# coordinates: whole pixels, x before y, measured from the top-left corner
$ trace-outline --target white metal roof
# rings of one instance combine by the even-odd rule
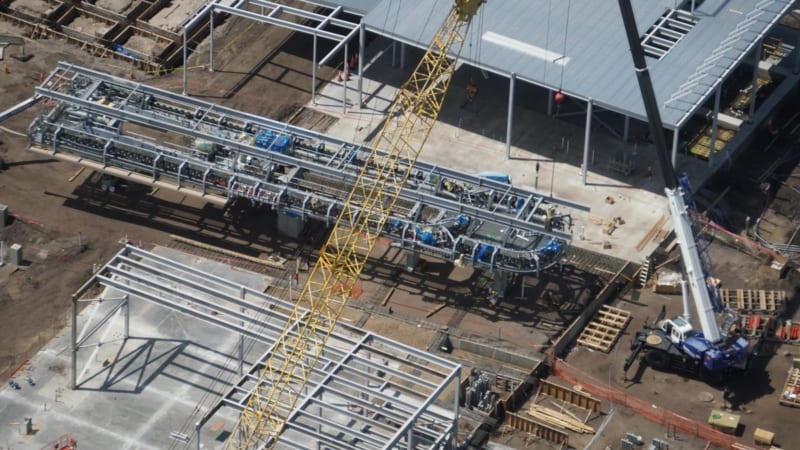
[[[646,117],[639,92],[618,6],[616,0],[488,0],[474,20],[462,56],[464,62],[504,76],[514,72],[519,79],[555,89],[561,88],[565,94],[583,99],[590,98],[601,107],[641,119]],[[696,0],[695,26],[683,35],[661,59],[647,58],[665,126],[673,128],[684,123],[695,109],[709,97],[719,81],[725,78],[751,50],[759,40],[791,7],[792,0]],[[419,47],[425,47],[448,13],[453,2],[438,0],[383,0],[372,7],[364,17],[368,30]],[[667,11],[679,6],[689,11],[692,1],[660,0],[632,0],[640,35],[644,35]]]

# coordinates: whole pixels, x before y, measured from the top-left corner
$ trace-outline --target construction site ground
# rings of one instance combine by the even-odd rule
[[[592,213],[577,217],[575,244],[600,253],[576,257],[563,274],[552,273],[516,280],[508,298],[495,307],[486,300],[490,276],[431,260],[414,273],[404,270],[404,256],[380,243],[364,273],[361,290],[342,319],[416,347],[429,350],[440,332],[517,353],[533,361],[596,293],[621,260],[638,261],[659,243],[647,237],[666,211],[658,178],[647,175],[645,161],[653,159],[647,145],[621,144],[601,129],[593,130],[597,155],[587,186],[581,186],[579,170],[583,132],[582,120],[546,118],[544,92],[519,92],[518,121],[511,162],[504,159],[506,82],[482,80],[480,98],[466,109],[461,108],[467,69],[458,72],[442,118],[421,158],[457,169],[507,171],[517,184],[592,206]],[[0,173],[0,202],[18,217],[0,233],[5,244],[22,243],[26,263],[22,268],[0,267],[0,372],[4,381],[29,369],[26,364],[38,350],[63,332],[72,292],[90,276],[93,265],[102,264],[120,248],[123,239],[149,247],[156,244],[176,246],[169,235],[179,235],[252,256],[277,255],[311,260],[324,235],[323,227],[308,227],[301,244],[277,234],[271,214],[261,211],[223,211],[168,191],[154,192],[134,186],[113,194],[100,190],[99,175],[25,152],[25,130],[40,109],[36,107],[5,122],[0,133],[0,155],[8,167]],[[190,57],[189,92],[234,108],[281,120],[296,118],[300,126],[317,126],[351,140],[364,139],[380,122],[380,109],[392,98],[391,89],[407,76],[409,70],[391,69],[386,52],[375,69],[371,110],[341,112],[338,102],[342,85],[335,81],[323,92],[325,82],[336,80],[337,67],[318,68],[320,94],[311,106],[309,38],[276,28],[231,18],[215,35],[215,73],[205,71],[207,41]],[[566,361],[640,397],[704,422],[711,406],[720,400],[719,389],[679,377],[646,370],[641,383],[628,386],[622,382],[621,367],[631,334],[666,301],[671,312],[681,309],[678,296],[665,300],[641,290],[635,303],[617,304],[633,313],[633,320],[609,355],[575,348]],[[8,74],[0,74],[0,110],[31,96],[40,76],[49,72],[58,61],[67,61],[181,92],[181,72],[154,79],[117,61],[93,58],[62,41],[27,41],[26,51],[35,57],[24,63],[7,58]],[[783,352],[798,353],[794,347],[780,347],[769,361],[758,391],[739,401],[748,441],[755,426],[776,431],[776,442],[787,444],[799,411],[778,406],[776,389],[780,389],[789,360]],[[719,277],[730,287],[785,289],[795,298],[796,275],[784,280],[762,277],[761,261],[724,246],[714,245],[711,253]],[[648,437],[665,436],[666,430],[619,406],[594,445],[617,447],[626,430]],[[616,175],[601,162],[635,150],[640,161],[629,177]],[[752,180],[736,185],[716,209],[732,208],[755,197]],[[457,349],[451,356],[467,366],[496,370],[501,362]],[[0,447],[28,448],[13,426],[2,425]],[[523,434],[498,432],[496,442],[518,448],[531,439]],[[602,234],[603,224],[616,215],[627,222],[611,235]],[[705,163],[681,157],[682,170],[697,170]],[[21,34],[21,30],[0,22],[0,34]],[[70,393],[75,405],[95,391]],[[289,270],[269,272],[276,280],[287,280]],[[681,435],[683,448],[703,448]],[[698,400],[704,391],[713,394],[711,403]],[[758,201],[750,201],[751,216],[757,217]],[[290,296],[278,282],[273,294]],[[757,154],[755,160],[769,167],[766,157]],[[529,367],[507,367],[522,375]],[[543,165],[538,177],[533,171],[537,161]],[[602,241],[610,241],[611,249],[603,249]],[[664,395],[666,386],[679,386]],[[19,420],[32,411],[20,411]],[[777,158],[777,150],[764,155]]]

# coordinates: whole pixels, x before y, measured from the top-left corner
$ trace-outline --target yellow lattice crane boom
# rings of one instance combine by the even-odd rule
[[[231,436],[226,445],[227,449],[252,449],[273,446],[284,427],[288,416],[295,407],[346,304],[379,235],[385,225],[440,111],[455,68],[455,60],[448,55],[460,55],[468,28],[479,7],[486,0],[455,0],[453,8],[410,78],[402,87],[389,110],[389,114],[354,185],[309,277],[300,293],[295,307],[263,369]]]

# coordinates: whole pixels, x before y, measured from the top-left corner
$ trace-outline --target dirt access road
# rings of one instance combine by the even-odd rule
[[[282,240],[258,213],[233,224],[225,218],[222,211],[169,192],[160,192],[153,196],[140,191],[124,196],[110,196],[99,189],[98,176],[87,171],[76,175],[77,167],[25,152],[24,132],[36,114],[44,111],[44,105],[36,107],[3,123],[4,130],[0,130],[0,156],[8,166],[0,172],[0,204],[8,205],[10,211],[25,220],[15,220],[0,232],[0,239],[8,245],[21,243],[26,264],[20,271],[7,265],[0,270],[0,378],[5,379],[65,325],[71,302],[68,295],[90,277],[93,264],[101,264],[122,247],[121,239],[144,244],[165,244],[170,233],[219,244],[222,237],[227,248],[253,255],[275,252],[291,255],[296,249],[296,243]],[[194,69],[190,77],[192,94],[214,102],[277,119],[284,119],[310,99],[311,66],[304,55],[310,51],[310,39],[279,29],[234,18],[217,29],[217,73]],[[123,62],[95,58],[62,41],[27,41],[26,52],[35,56],[25,64],[9,57],[4,61],[10,73],[0,75],[0,109],[5,109],[33,95],[41,75],[49,73],[58,61],[68,61],[126,78],[132,71]],[[136,79],[164,88],[180,91],[180,71],[155,80],[138,71],[133,74]],[[24,31],[6,23],[0,23],[0,34],[23,35]],[[318,81],[336,76],[334,67],[317,69]],[[199,52],[190,59],[190,66],[199,66],[207,60],[207,53]]]

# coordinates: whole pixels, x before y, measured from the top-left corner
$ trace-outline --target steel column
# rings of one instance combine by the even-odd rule
[[[552,118],[553,114],[553,106],[554,102],[553,95],[554,95],[551,90],[548,89],[546,90],[547,94],[547,116]]]
[[[506,142],[506,160],[509,160],[511,157],[511,144],[512,134],[513,114],[513,110],[515,90],[515,84],[516,74],[511,71],[509,79],[509,87],[508,108],[507,119]]]
[[[182,76],[183,83],[183,87],[182,91],[183,95],[187,95],[187,29],[184,25],[183,32],[183,46],[182,50],[183,66],[183,78]]]
[[[209,58],[209,71],[212,72],[214,71],[214,63],[213,59],[214,47],[214,14],[212,9],[209,14],[209,22],[210,26],[209,41],[210,45]]]
[[[123,336],[124,334],[124,339],[128,339],[130,336],[130,299],[128,295],[124,295],[124,331]]]
[[[671,160],[673,167],[677,167],[677,153],[679,142],[680,128],[676,128],[673,132],[673,138],[672,147]]]
[[[716,141],[718,132],[718,117],[720,105],[721,93],[721,84],[719,84],[716,89],[714,101],[714,105],[712,121],[712,127],[710,145],[708,163],[709,167],[713,165],[714,154],[716,145]]]
[[[317,33],[313,34],[312,55],[312,80],[311,89],[312,103],[315,107],[317,105],[316,98],[316,86],[317,50]]]
[[[454,400],[453,409],[454,413],[451,440],[451,448],[456,448],[458,441],[459,423],[460,407],[460,388],[459,388],[461,381],[460,374],[460,367],[456,369],[457,374],[455,379],[456,387],[453,391],[454,391]]]
[[[365,48],[366,30],[364,21],[362,20],[359,27],[359,43],[358,66],[358,102],[359,108],[364,107],[363,98],[363,75],[365,52]]]
[[[630,125],[630,116],[625,115],[624,118],[623,134],[622,138],[624,142],[628,142],[629,137]]]
[[[243,376],[244,372],[244,335],[240,334],[239,337],[238,359],[239,373],[239,377]],[[244,286],[242,286],[240,290],[240,298],[244,304],[246,296]],[[243,316],[246,314],[245,308],[243,306],[239,308]],[[243,319],[240,323],[240,325],[243,329],[245,327],[245,323]]]
[[[590,144],[592,119],[593,101],[590,96],[587,100],[586,123],[585,134],[583,158],[582,169],[582,181],[583,185],[586,185],[587,181],[588,161]]]
[[[752,122],[755,114],[756,104],[756,97],[758,86],[757,84],[759,68],[759,64],[761,60],[762,52],[762,40],[760,39],[755,48],[754,51],[753,72],[751,88],[751,99],[749,107],[749,118],[748,122]]]
[[[349,45],[345,45],[343,55],[344,53],[344,73],[342,77],[343,82],[342,105],[342,113],[346,115],[347,99],[347,82],[349,77],[348,46]]]
[[[72,298],[72,319],[71,336],[72,356],[71,367],[72,365],[71,376],[71,385],[73,390],[77,389],[77,356],[78,348],[77,341],[78,337],[77,324],[77,312],[78,298],[74,295]]]
[[[400,42],[400,69],[404,69],[406,65],[405,63],[406,61],[406,47],[405,43]]]
[[[392,51],[391,56],[391,65],[392,69],[397,67],[397,41],[392,41],[391,48]]]
[[[202,422],[197,422],[195,425],[196,440],[196,444],[195,448],[196,450],[200,450],[201,448],[201,438],[200,434],[202,426]]]
[[[800,74],[800,29],[795,31],[796,38],[796,42],[794,50],[795,58],[795,62],[793,72],[795,74]]]

